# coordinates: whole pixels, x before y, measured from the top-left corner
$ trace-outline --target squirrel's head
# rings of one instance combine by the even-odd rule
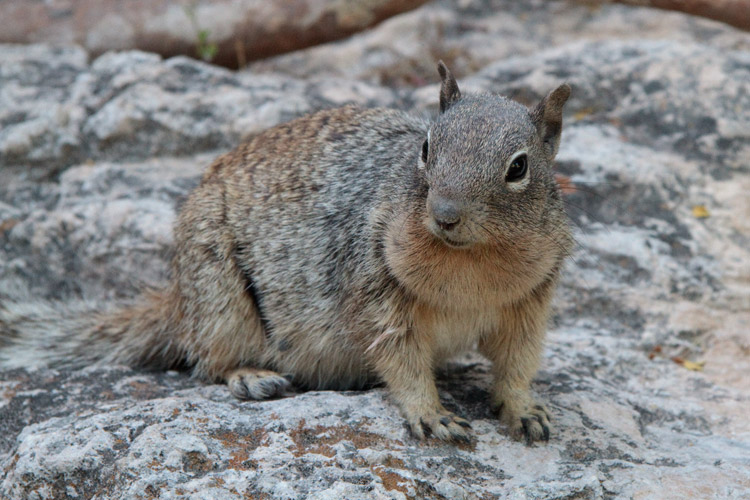
[[[562,125],[562,109],[572,90],[565,83],[549,93],[535,108],[530,110],[518,103],[500,96],[487,94],[462,96],[454,77],[441,60],[438,67],[442,82],[440,93],[440,115],[431,125],[422,147],[419,166],[428,187],[426,203],[426,224],[431,233],[452,248],[467,248],[477,244],[488,243],[500,236],[509,242],[535,231],[544,231],[547,220],[545,216],[561,209],[558,190],[552,170],[553,161],[558,149]]]

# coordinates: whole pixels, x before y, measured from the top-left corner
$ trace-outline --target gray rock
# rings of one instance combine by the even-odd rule
[[[361,392],[306,392],[267,402],[236,402],[222,385],[205,385],[178,372],[154,373],[118,367],[92,367],[79,371],[0,370],[0,497],[11,499],[104,498],[696,498],[737,499],[750,497],[750,426],[746,415],[750,394],[746,376],[750,369],[750,203],[750,74],[747,35],[706,22],[666,16],[657,40],[642,40],[657,21],[634,23],[630,33],[615,40],[573,41],[552,49],[533,22],[525,51],[491,57],[478,30],[448,39],[488,59],[461,81],[463,90],[498,90],[530,103],[563,79],[574,86],[557,166],[579,243],[560,289],[544,362],[533,388],[552,410],[556,432],[549,444],[530,447],[510,440],[488,408],[489,364],[475,353],[458,357],[439,378],[444,405],[472,421],[476,438],[468,446],[415,441],[383,387]],[[181,58],[164,61],[144,53],[108,54],[90,64],[76,51],[1,46],[0,67],[0,146],[0,296],[128,300],[142,285],[162,283],[168,273],[171,222],[179,204],[212,156],[251,132],[317,108],[347,102],[406,107],[418,112],[435,111],[437,85],[389,90],[374,80],[364,84],[345,70],[287,76],[260,68],[237,74]],[[624,17],[621,5],[582,16],[580,8],[549,3],[562,26],[611,27]],[[501,13],[492,2],[471,1],[456,6],[473,24],[484,16],[490,33]],[[81,111],[68,129],[54,126],[53,104]],[[38,122],[47,127],[11,156],[13,134],[21,137]],[[445,2],[408,15],[441,16],[451,12]],[[360,37],[393,35],[397,18]],[[367,62],[373,72],[390,67],[389,58]],[[354,40],[327,47],[331,59]],[[683,361],[706,363],[702,371],[691,371]],[[543,10],[534,8],[529,15],[543,18]]]
[[[228,67],[243,66],[245,62],[345,37],[374,25],[391,16],[417,7],[427,0],[361,0],[355,3],[324,0],[297,0],[293,2],[276,2],[221,0],[152,0],[148,2],[111,0],[82,0],[66,3],[30,2],[23,0],[6,0],[0,6],[0,43],[15,43],[79,44],[95,56],[111,50],[143,50],[168,56],[183,55],[203,58]]]
[[[105,54],[88,65],[83,50],[0,45],[0,79],[3,89],[0,99],[0,169],[11,168],[38,179],[53,176],[61,170],[85,161],[136,161],[164,155],[188,155],[232,147],[243,137],[307,112],[352,102],[368,105],[394,103],[392,92],[359,82],[346,82],[341,85],[343,93],[333,92],[319,81],[304,81],[277,74],[236,73],[184,57],[177,57],[164,61],[157,55],[137,51]]]
[[[3,91],[0,95],[0,169],[12,165],[29,165],[51,162],[50,169],[62,163],[69,165],[79,156],[80,142],[80,128],[84,119],[84,111],[75,98],[76,81],[86,64],[86,55],[82,50],[75,48],[50,48],[42,46],[15,46],[7,45],[0,50],[0,79]]]
[[[392,86],[419,86],[434,81],[434,61],[440,58],[449,64],[453,73],[460,77],[471,74],[497,61],[517,56],[527,56],[576,41],[637,40],[668,40],[689,43],[700,42],[717,48],[750,50],[750,35],[728,28],[720,23],[677,13],[619,5],[598,5],[601,1],[499,0],[433,1],[411,12],[389,19],[375,29],[361,33],[344,40],[293,52],[253,63],[251,69],[258,72],[279,72],[304,78],[310,75],[352,78]],[[510,71],[504,78],[513,79],[516,72]]]
[[[131,297],[146,284],[158,284],[166,278],[168,252],[172,240],[171,227],[178,201],[198,182],[202,170],[210,162],[212,154],[185,158],[158,158],[140,163],[100,163],[70,168],[60,175],[57,183],[11,183],[0,188],[1,198],[9,204],[0,207],[0,217],[5,227],[3,236],[4,258],[0,275],[0,289],[25,289],[28,296],[41,296],[51,299],[61,299],[69,296],[112,298]]]

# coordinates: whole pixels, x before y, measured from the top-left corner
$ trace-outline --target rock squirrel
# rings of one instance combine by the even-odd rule
[[[550,301],[572,238],[552,166],[561,135],[562,111],[571,89],[565,84],[552,91],[532,110],[506,98],[488,94],[463,96],[448,68],[440,61],[440,113],[432,123],[397,110],[348,107],[321,111],[266,130],[214,161],[180,211],[175,228],[176,247],[170,283],[162,290],[147,292],[135,304],[107,312],[79,314],[60,305],[5,302],[0,309],[0,366],[83,366],[98,362],[160,368],[187,366],[201,379],[226,382],[231,393],[241,399],[262,399],[283,393],[290,382],[303,388],[352,389],[382,380],[399,406],[415,436],[468,440],[470,423],[444,409],[439,399],[433,372],[438,363],[475,345],[492,362],[494,380],[491,395],[500,417],[513,434],[530,442],[549,439],[549,413],[528,392],[542,352]]]

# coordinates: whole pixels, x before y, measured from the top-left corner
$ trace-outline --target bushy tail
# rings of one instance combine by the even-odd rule
[[[167,368],[179,365],[184,356],[180,343],[181,334],[180,330],[181,316],[175,296],[168,290],[145,293],[135,304],[105,312],[90,302],[21,302],[9,300],[0,301],[0,368],[40,367],[45,366],[57,368],[72,367],[82,367],[100,363]]]

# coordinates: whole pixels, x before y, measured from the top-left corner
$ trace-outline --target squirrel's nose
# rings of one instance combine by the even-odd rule
[[[459,225],[461,221],[461,216],[458,206],[452,201],[445,199],[437,199],[432,201],[431,206],[431,213],[433,218],[438,226],[445,231],[451,231]]]

